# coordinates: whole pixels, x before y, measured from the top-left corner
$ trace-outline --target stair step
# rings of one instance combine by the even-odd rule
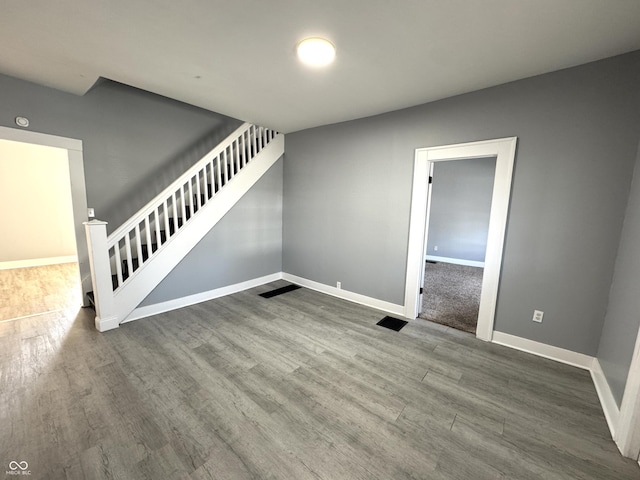
[[[95,310],[95,303],[94,292],[92,291],[90,291],[86,293],[86,295],[89,301],[91,308],[94,308]]]

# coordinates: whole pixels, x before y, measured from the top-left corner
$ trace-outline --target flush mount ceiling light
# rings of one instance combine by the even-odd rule
[[[336,52],[335,47],[331,42],[322,38],[314,37],[302,40],[297,47],[297,54],[300,61],[309,66],[316,67],[320,67],[328,65],[334,60]]]

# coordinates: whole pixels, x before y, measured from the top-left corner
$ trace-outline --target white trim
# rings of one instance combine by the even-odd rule
[[[67,256],[63,256],[43,258],[23,260],[0,262],[0,270],[4,270],[21,268],[25,268],[51,265],[69,263],[76,263],[78,259],[77,255],[71,255]]]
[[[591,376],[593,381],[611,433],[614,440],[617,440],[620,424],[620,411],[610,388],[598,359],[594,358],[592,363]]]
[[[0,139],[65,149],[67,150],[69,167],[76,246],[81,283],[80,287],[84,306],[89,305],[84,293],[92,289],[87,245],[83,222],[87,221],[87,202],[83,155],[83,144],[81,140],[36,132],[28,130],[5,127],[0,127]]]
[[[96,315],[95,320],[95,325],[96,329],[100,332],[104,332],[110,330],[115,329],[119,327],[118,318],[117,316],[113,316],[104,318],[101,318]]]
[[[243,291],[278,280],[282,279],[282,271],[269,275],[227,286],[188,296],[151,305],[136,308],[122,323],[125,323],[193,305]]]
[[[492,343],[501,345],[569,365],[589,371],[593,382],[611,434],[623,454],[625,453],[619,443],[620,431],[625,428],[624,421],[598,359],[594,357],[512,335],[494,330]]]
[[[243,168],[240,175],[236,175],[228,184],[211,198],[188,222],[188,226],[179,230],[163,244],[149,261],[143,263],[129,278],[126,282],[113,292],[113,304],[121,321],[126,320],[135,309],[195,246],[258,181],[284,154],[284,135],[278,134],[271,142],[258,153],[256,157]],[[111,287],[103,291],[108,296],[111,292]]]
[[[536,355],[542,357],[587,370],[591,370],[594,357],[538,342],[498,331],[494,331],[492,342],[498,344]]]
[[[485,267],[485,262],[460,259],[427,255],[426,258],[427,261],[432,261],[459,265],[475,267]]]
[[[477,158],[496,156],[496,165],[483,280],[476,337],[486,341],[491,341],[492,337],[506,226],[510,196],[511,184],[517,137],[506,138],[438,147],[416,149],[415,158],[407,260],[405,292],[404,317],[415,318],[419,309],[419,295],[420,281],[424,267],[424,247],[426,227],[428,182],[427,177],[430,162]]]
[[[330,286],[290,274],[283,272],[282,279],[301,286],[326,294],[366,306],[402,317],[404,316],[404,306],[395,304],[370,297],[364,295]]]
[[[432,186],[435,165],[432,161],[427,165],[428,177],[429,180],[427,185],[426,202],[425,229],[423,247],[423,257],[426,261],[427,256],[429,239],[429,232],[428,225],[430,225],[432,197],[433,190]],[[420,288],[418,295],[418,302],[416,308],[416,316],[422,314],[424,306],[424,289]],[[425,265],[423,263],[421,270],[419,287],[423,287],[425,283],[426,271]]]
[[[614,437],[619,448],[624,456],[637,459],[640,451],[640,329],[639,329],[636,340],[623,395],[620,408],[620,419],[618,423],[618,436]]]
[[[8,140],[39,145],[78,151],[82,151],[83,149],[82,141],[80,140],[35,132],[28,130],[24,130],[6,127],[0,127],[0,139]]]

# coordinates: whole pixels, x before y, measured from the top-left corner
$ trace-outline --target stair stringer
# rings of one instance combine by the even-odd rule
[[[115,316],[104,320],[104,325],[96,317],[96,326],[99,331],[117,328],[129,315],[183,259],[196,245],[279,159],[284,153],[284,135],[278,135],[264,148],[235,176],[211,199],[174,235],[167,241],[151,260],[145,263],[130,277],[125,285],[114,293],[113,301]]]

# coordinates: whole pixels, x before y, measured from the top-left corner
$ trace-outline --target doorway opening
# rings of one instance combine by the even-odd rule
[[[427,223],[425,243],[426,247],[423,280],[423,293],[417,317],[475,334],[477,326],[489,224],[496,161],[495,157],[435,162],[430,164],[431,178],[430,186],[431,192],[427,205]]]
[[[0,312],[0,321],[8,321],[78,307],[86,301],[83,292],[90,290],[90,276],[86,241],[83,222],[87,221],[87,206],[81,141],[23,130],[0,127],[0,145],[3,149],[3,177],[8,183],[3,190],[11,197],[10,212],[5,219],[6,234],[4,238],[3,256],[0,260],[0,283],[7,297]]]
[[[517,137],[452,145],[417,149],[415,158],[407,262],[407,272],[405,290],[405,317],[416,318],[422,305],[422,288],[427,245],[428,204],[432,190],[429,181],[435,162],[468,159],[495,158],[495,168],[483,275],[476,332],[477,337],[486,341],[492,341],[501,264],[510,195],[511,183]]]

